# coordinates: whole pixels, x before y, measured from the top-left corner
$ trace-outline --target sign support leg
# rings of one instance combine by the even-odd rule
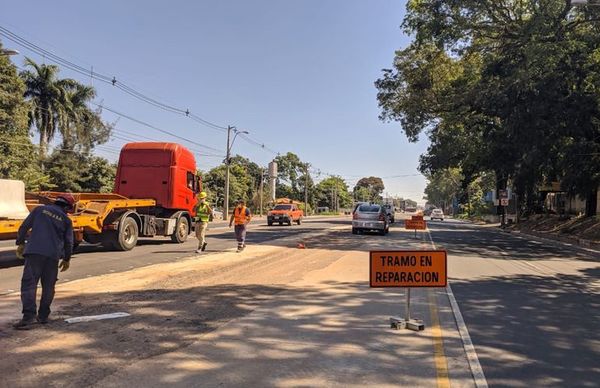
[[[391,328],[398,329],[407,329],[415,331],[420,331],[424,330],[424,325],[422,320],[418,319],[412,319],[410,315],[410,303],[411,289],[409,286],[406,293],[406,313],[405,318],[395,317],[390,317],[390,324]]]

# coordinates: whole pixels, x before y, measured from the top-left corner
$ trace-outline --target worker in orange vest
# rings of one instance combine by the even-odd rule
[[[251,219],[251,213],[249,209],[245,206],[245,202],[243,199],[239,199],[236,206],[230,218],[229,228],[235,223],[235,227],[234,229],[236,237],[238,243],[237,252],[242,252],[245,247],[245,242],[246,236],[247,226]]]

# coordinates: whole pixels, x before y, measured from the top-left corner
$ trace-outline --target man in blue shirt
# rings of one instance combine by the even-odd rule
[[[21,299],[23,307],[23,318],[13,326],[21,331],[31,329],[36,320],[42,324],[47,323],[50,312],[50,306],[54,297],[60,259],[63,259],[60,264],[61,272],[68,270],[73,246],[73,233],[72,222],[67,215],[67,211],[73,207],[75,200],[71,194],[66,193],[59,195],[54,204],[36,207],[23,222],[18,232],[16,243],[19,247],[18,252],[22,254],[25,260],[21,285]],[[42,294],[39,308],[36,312],[36,296],[37,286],[41,279]],[[26,234],[31,230],[28,238]]]

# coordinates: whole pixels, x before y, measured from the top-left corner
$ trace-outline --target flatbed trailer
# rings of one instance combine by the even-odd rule
[[[130,199],[117,194],[87,193],[74,193],[73,195],[77,202],[74,211],[68,215],[73,224],[75,246],[84,241],[92,243],[99,243],[120,250],[130,250],[136,245],[138,236],[151,237],[157,235],[170,236],[174,242],[182,242],[186,240],[191,222],[191,217],[184,212],[177,212],[166,218],[156,216],[156,201],[152,199]],[[62,193],[54,192],[26,193],[26,205],[30,211],[37,206],[52,203]],[[23,220],[0,219],[0,240],[15,239]],[[180,229],[175,230],[178,224]]]

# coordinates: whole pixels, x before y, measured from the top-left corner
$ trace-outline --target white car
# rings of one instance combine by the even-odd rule
[[[444,214],[442,210],[440,209],[433,209],[431,213],[430,218],[431,220],[438,219],[441,221],[445,220],[444,219]]]

